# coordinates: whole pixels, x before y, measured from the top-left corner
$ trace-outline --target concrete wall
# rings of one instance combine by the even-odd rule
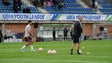
[[[6,24],[5,25],[5,30],[4,34],[8,28],[9,29],[10,29],[12,33],[17,33],[24,32],[24,29],[27,24],[25,23],[8,23]],[[92,36],[92,24],[83,24],[83,35],[90,36]],[[108,29],[107,32],[108,34],[112,34],[112,25],[98,25],[96,24],[95,32],[95,36],[99,31],[99,27],[103,26]],[[32,23],[32,32],[34,35],[34,25]],[[0,28],[2,25],[3,24],[0,24]]]
[[[9,23],[5,24],[4,33],[3,31],[4,35],[6,31],[8,29],[10,29],[12,33],[19,33],[24,32],[25,26],[28,24],[22,23]],[[34,25],[32,25],[32,32],[34,35]],[[0,25],[1,27],[1,23]]]

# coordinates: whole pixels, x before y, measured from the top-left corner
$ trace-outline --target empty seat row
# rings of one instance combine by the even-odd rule
[[[97,14],[94,12],[83,12],[85,11],[81,12],[77,12],[73,11],[71,12],[48,12],[51,14]]]
[[[99,10],[102,12],[112,12],[112,8],[100,8]]]
[[[112,14],[112,12],[103,12],[103,14]]]
[[[112,5],[110,4],[103,4],[102,7],[105,8],[112,8]]]
[[[69,3],[64,5],[67,7],[81,7],[81,5],[80,4],[76,4],[72,3],[73,4]]]
[[[110,4],[109,0],[98,0],[98,3],[101,4]]]
[[[92,12],[92,9],[90,8],[64,8],[64,11],[83,11]]]
[[[10,10],[0,10],[0,13],[14,13],[14,11]]]
[[[14,8],[11,6],[0,6],[0,10],[6,10],[4,9],[8,10],[12,10]]]
[[[64,3],[75,3],[77,1],[75,0],[64,0]]]

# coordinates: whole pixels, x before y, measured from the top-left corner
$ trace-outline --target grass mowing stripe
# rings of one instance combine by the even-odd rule
[[[27,61],[34,61],[39,62],[37,61],[46,62],[76,62],[89,63],[112,63],[110,62],[100,62],[92,61],[88,61],[76,60],[46,60],[40,59],[36,60],[32,59],[0,59],[1,60],[14,61],[20,60],[20,61],[24,60],[22,61],[26,60]]]
[[[87,58],[85,57],[94,58],[105,58],[112,59],[112,57],[110,56],[95,56],[91,55],[87,56],[88,55],[83,55],[80,57]],[[66,57],[71,55],[58,55],[56,56]],[[24,56],[28,56],[27,55],[31,56],[33,54],[24,54]],[[9,55],[9,54],[0,54],[0,55],[4,56],[7,55],[5,56]],[[21,54],[10,54],[11,55],[15,55],[19,56]],[[80,56],[76,56],[74,57],[78,57]],[[36,54],[34,55],[39,55],[37,54]]]

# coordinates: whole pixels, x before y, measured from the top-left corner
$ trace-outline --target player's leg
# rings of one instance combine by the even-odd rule
[[[64,36],[64,41],[65,39],[65,34]]]
[[[33,41],[31,41],[30,43],[31,49],[31,51],[35,51],[33,45]]]
[[[80,48],[80,43],[77,43],[77,54],[82,54],[79,52]]]
[[[74,34],[73,39],[73,41],[70,52],[71,56],[73,53],[73,49],[75,48],[76,42],[76,36]]]
[[[22,52],[24,52],[24,49],[31,44],[30,43],[29,39],[30,41],[29,37],[25,37],[25,41],[28,42],[24,45],[23,46],[21,49]]]
[[[35,51],[33,46],[33,42],[31,37],[29,37],[30,47],[31,45],[31,51]]]
[[[67,40],[67,36],[65,34],[64,36],[64,40]]]
[[[76,44],[73,42],[71,48],[70,52],[71,56],[73,53],[73,49],[74,49]]]
[[[79,37],[77,43],[77,54],[81,54],[80,50],[82,49],[80,49],[81,37]]]
[[[81,37],[77,38],[77,44],[76,42],[77,48],[77,54],[82,54],[79,52],[80,48],[80,38]]]
[[[66,34],[66,41],[68,39]]]
[[[22,52],[24,52],[24,49],[31,44],[29,43],[31,42],[28,42],[24,45],[23,46],[21,49]]]

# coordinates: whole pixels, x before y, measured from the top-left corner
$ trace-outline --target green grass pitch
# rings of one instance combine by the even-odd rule
[[[76,53],[76,49],[74,49],[74,54],[72,55],[70,55],[70,49],[72,42],[73,41],[61,41],[51,42],[53,41],[49,42],[36,42],[34,43],[34,47],[36,50],[35,52],[31,52],[30,49],[30,47],[27,47],[25,50],[25,52],[21,52],[20,48],[25,44],[25,42],[19,43],[0,43],[0,63],[112,63],[112,40],[91,40],[93,41],[88,40],[86,41],[82,41],[81,46],[81,50],[82,48],[83,54],[81,55],[77,55]],[[50,55],[46,52],[50,49],[55,49],[57,52],[58,53],[54,55]],[[41,47],[45,50],[43,52],[39,52],[38,49],[40,47]],[[90,54],[87,54],[87,52],[90,52]]]

